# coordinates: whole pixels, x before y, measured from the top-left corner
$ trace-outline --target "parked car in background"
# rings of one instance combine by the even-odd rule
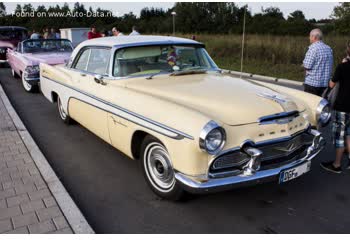
[[[69,40],[65,39],[40,39],[38,40],[30,39],[19,43],[15,50],[8,50],[7,56],[9,64],[12,70],[13,77],[21,77],[22,82],[24,89],[28,92],[33,92],[37,91],[40,78],[39,75],[40,71],[39,66],[40,63],[46,63],[52,65],[62,64],[68,61],[73,50],[72,44]]]
[[[7,50],[8,49],[12,49],[17,46],[18,42],[20,42],[26,39],[28,34],[26,28],[20,27],[7,26],[3,26],[1,27],[0,28],[0,63],[4,63],[7,62],[6,54]]]
[[[100,38],[83,42],[74,51],[67,65],[52,66],[40,64],[42,92],[48,100],[57,104],[59,116],[67,124],[73,119],[131,158],[139,160],[147,183],[156,194],[166,199],[180,199],[185,192],[202,193],[218,191],[270,181],[275,181],[282,184],[302,175],[310,170],[312,159],[319,154],[324,145],[324,139],[316,129],[319,124],[326,124],[331,116],[327,101],[319,97],[291,89],[264,85],[222,74],[201,43],[192,40],[172,37],[144,36],[129,36]]]

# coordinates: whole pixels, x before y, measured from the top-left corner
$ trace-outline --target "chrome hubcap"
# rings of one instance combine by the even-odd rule
[[[173,169],[170,163],[169,156],[167,152],[161,144],[157,143],[151,143],[147,148],[145,152],[145,156],[147,171],[147,175],[149,175],[150,179],[155,185],[156,188],[162,191],[170,190],[173,186],[175,182],[174,173]]]
[[[32,85],[27,82],[24,77],[25,76],[22,76],[22,80],[23,86],[24,87],[26,91],[30,91],[32,87]]]

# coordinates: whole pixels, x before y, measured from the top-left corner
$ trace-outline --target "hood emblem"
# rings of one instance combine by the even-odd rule
[[[284,103],[288,102],[288,99],[285,98],[280,95],[267,93],[263,92],[264,93],[259,93],[257,94],[258,96],[266,98],[274,101],[280,104],[284,104]]]

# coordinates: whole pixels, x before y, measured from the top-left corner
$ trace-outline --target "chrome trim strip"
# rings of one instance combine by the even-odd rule
[[[25,77],[25,80],[29,82],[36,81],[40,81],[40,77],[38,78],[29,78]]]
[[[265,116],[261,117],[258,119],[258,123],[261,125],[270,124],[284,124],[290,122],[300,115],[298,111],[291,111],[289,112],[283,112],[275,114]]]
[[[148,127],[141,123],[130,120],[132,119],[127,119],[114,113],[113,114],[119,117],[121,117],[140,126],[147,128],[151,130],[172,138],[175,139],[180,140],[184,138],[187,138],[194,141],[194,137],[180,131],[167,126],[160,123],[147,118],[123,108],[117,105],[107,102],[107,101],[97,97],[93,95],[75,88],[63,83],[56,81],[56,80],[45,77],[45,79],[49,80],[66,87],[92,98],[95,100],[114,108],[130,115],[139,119],[163,129],[170,132],[174,134],[176,134],[176,136],[172,136],[172,135],[157,131],[156,129]],[[107,110],[103,109],[101,109],[105,111]],[[98,106],[92,105],[96,107]],[[80,99],[77,100],[81,101]]]

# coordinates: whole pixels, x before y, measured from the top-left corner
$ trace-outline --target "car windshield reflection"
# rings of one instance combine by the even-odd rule
[[[203,47],[193,46],[169,45],[153,46],[134,47],[121,49],[116,52],[113,70],[113,76],[118,77],[129,77],[147,75],[154,76],[158,74],[179,72],[194,71],[198,70],[202,71],[217,70],[219,69]]]
[[[39,40],[27,40],[23,42],[23,53],[37,53],[56,52],[72,52],[73,50],[72,44],[69,40],[55,39],[41,39]]]

